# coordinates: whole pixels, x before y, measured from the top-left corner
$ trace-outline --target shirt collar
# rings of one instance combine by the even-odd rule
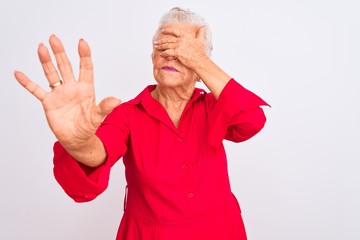
[[[155,89],[157,85],[149,85],[133,99],[125,103],[125,104],[132,105],[137,105],[141,103],[143,103],[147,104],[152,101],[156,100],[151,96],[151,92]],[[206,95],[207,94],[204,90],[199,88],[195,88],[192,96],[188,104],[188,105],[195,101],[200,97],[202,97]]]
[[[172,129],[177,133],[180,134],[173,123],[172,122],[167,113],[164,107],[156,100],[151,96],[151,91],[153,91],[156,87],[156,85],[149,85],[137,96],[133,99],[123,104],[132,105],[141,105],[144,110],[151,116],[159,120],[168,126]],[[206,95],[205,91],[201,89],[195,88],[193,94],[191,98],[187,104],[183,112],[184,113],[189,109],[196,100],[200,99]]]

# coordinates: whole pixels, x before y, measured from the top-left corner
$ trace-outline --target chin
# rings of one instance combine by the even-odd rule
[[[160,86],[165,87],[175,87],[173,88],[183,86],[185,84],[184,80],[181,79],[181,80],[175,77],[176,78],[172,77],[168,77],[166,78],[156,79],[156,80]]]

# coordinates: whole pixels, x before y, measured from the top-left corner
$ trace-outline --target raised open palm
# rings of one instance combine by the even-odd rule
[[[48,49],[43,44],[39,44],[38,53],[45,75],[51,88],[49,93],[32,81],[24,74],[16,70],[14,74],[18,82],[38,99],[40,100],[44,108],[48,123],[55,136],[66,149],[72,149],[80,146],[94,136],[97,129],[105,116],[111,112],[114,108],[120,104],[120,100],[112,97],[106,98],[97,105],[96,103],[93,79],[93,66],[91,58],[90,48],[84,40],[80,40],[78,46],[78,50],[80,58],[80,68],[78,81],[75,79],[71,65],[67,57],[63,46],[59,38],[52,34],[49,40],[51,48],[57,62],[58,72],[51,59]]]

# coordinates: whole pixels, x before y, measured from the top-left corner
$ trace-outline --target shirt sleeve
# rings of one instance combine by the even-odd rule
[[[54,145],[54,169],[53,169],[55,178],[66,193],[68,195],[76,202],[85,202],[93,200],[107,188],[111,168],[125,153],[127,149],[127,144],[129,133],[128,122],[122,107],[120,106],[107,116],[97,131],[96,134],[103,143],[107,153],[107,159],[101,166],[94,168],[89,167],[80,163],[69,154],[66,151],[58,141]]]
[[[266,121],[266,118],[262,109],[260,106],[269,106],[267,103],[255,94],[245,88],[233,79],[231,79],[225,87],[217,100],[216,100],[212,94],[209,94],[209,99],[207,104],[210,109],[208,120],[209,143],[214,146],[218,146],[225,139],[236,142],[239,142],[247,140],[259,132],[263,127]]]

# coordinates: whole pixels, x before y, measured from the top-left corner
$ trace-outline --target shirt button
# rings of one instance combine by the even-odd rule
[[[185,141],[180,137],[178,137],[178,140],[181,142]]]
[[[193,198],[194,194],[191,192],[188,193],[188,198]]]
[[[188,164],[183,164],[182,167],[185,171],[186,170],[188,169]]]

